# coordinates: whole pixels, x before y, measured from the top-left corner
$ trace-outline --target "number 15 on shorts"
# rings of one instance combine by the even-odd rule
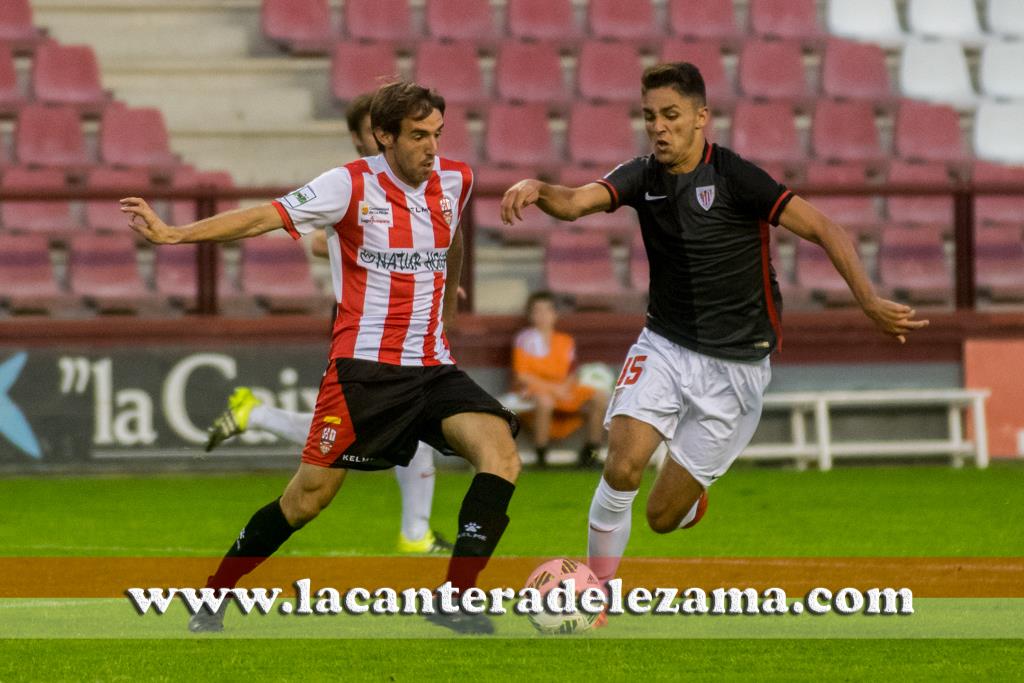
[[[622,387],[635,384],[639,379],[643,371],[643,363],[647,360],[647,355],[636,355],[627,358],[622,371],[616,383],[616,388]]]

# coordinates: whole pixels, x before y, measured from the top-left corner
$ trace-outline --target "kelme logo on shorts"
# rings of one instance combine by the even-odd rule
[[[285,196],[284,199],[290,208],[297,208],[317,197],[315,192],[309,184]]]

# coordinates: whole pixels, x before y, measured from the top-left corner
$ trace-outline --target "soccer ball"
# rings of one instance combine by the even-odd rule
[[[546,596],[551,590],[562,586],[562,582],[571,579],[575,581],[575,595],[576,609],[574,613],[557,613],[546,609],[536,614],[529,613],[528,618],[536,629],[544,635],[578,633],[591,629],[601,613],[591,614],[580,609],[579,604],[579,595],[588,588],[603,589],[601,584],[594,573],[587,565],[570,559],[560,558],[547,561],[536,568],[527,580],[526,588],[536,588],[542,597]]]

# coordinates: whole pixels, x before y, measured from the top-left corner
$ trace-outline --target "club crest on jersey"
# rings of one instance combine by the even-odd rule
[[[319,447],[322,454],[326,455],[330,452],[334,445],[337,437],[337,430],[330,426],[326,426],[322,432]]]
[[[715,196],[715,186],[713,185],[697,187],[695,190],[697,200],[701,207],[706,211],[710,209],[713,204]]]
[[[452,204],[450,198],[446,196],[442,196],[440,200],[440,208],[444,219],[447,224],[451,225],[453,218],[453,213]]]
[[[360,201],[358,206],[359,224],[362,226],[374,225],[375,226],[392,227],[393,223],[393,218],[392,207],[389,203],[384,206],[373,206],[365,201]]]

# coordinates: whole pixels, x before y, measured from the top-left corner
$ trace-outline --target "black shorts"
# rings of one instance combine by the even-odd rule
[[[331,362],[322,379],[310,431],[302,457],[303,462],[323,467],[374,470],[407,465],[413,456],[419,441],[424,441],[447,456],[456,454],[444,438],[441,428],[442,420],[456,414],[473,412],[494,414],[507,421],[514,439],[519,427],[518,418],[474,382],[465,372],[453,365],[425,366],[399,366],[354,359],[338,359]]]

